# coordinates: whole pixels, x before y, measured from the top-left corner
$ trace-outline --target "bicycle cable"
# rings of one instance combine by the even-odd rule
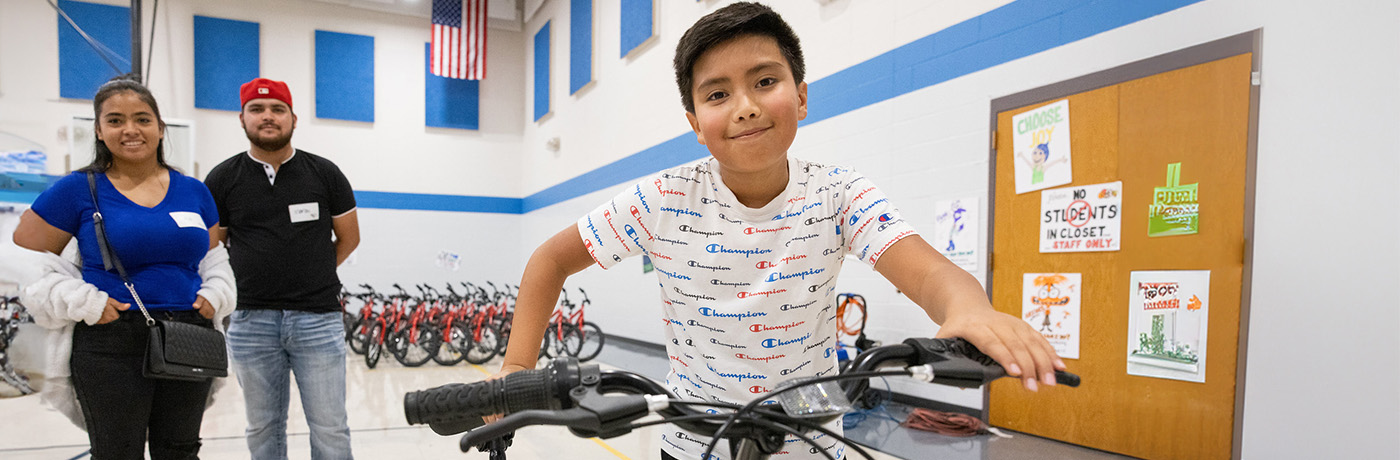
[[[812,422],[783,413],[769,410],[760,407],[752,411],[767,417],[776,418],[792,422],[802,427],[820,432],[825,435],[830,436],[842,443],[849,446],[864,458],[873,460],[872,456],[864,448],[818,423]],[[723,418],[729,414],[715,413],[682,416],[667,417],[657,420],[635,423],[627,426],[629,430],[648,426],[693,420],[701,420]],[[704,406],[734,409],[734,405],[726,404],[670,399],[668,403],[698,406]]]
[[[829,381],[850,380],[889,376],[912,376],[912,372],[906,369],[901,370],[860,372],[820,377],[802,381],[801,384],[785,387],[764,395],[766,398],[756,399],[748,403],[729,417],[714,434],[711,438],[721,438],[739,417],[744,413],[752,411],[763,402],[784,393],[807,386]],[[716,444],[712,442],[700,458],[710,458]]]

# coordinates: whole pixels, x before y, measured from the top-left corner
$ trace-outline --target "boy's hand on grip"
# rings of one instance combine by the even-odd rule
[[[960,337],[967,340],[1004,367],[1008,375],[1021,378],[1027,390],[1038,391],[1038,380],[1045,385],[1055,385],[1054,370],[1066,370],[1066,366],[1045,338],[1023,321],[1007,314],[988,309],[974,309],[955,316],[949,316],[939,330],[937,338]]]
[[[486,380],[488,381],[502,378],[509,374],[527,369],[523,366],[512,364],[503,364],[502,368],[496,373],[490,376]],[[486,423],[493,423],[503,418],[505,414],[494,414],[483,417],[483,421]]]

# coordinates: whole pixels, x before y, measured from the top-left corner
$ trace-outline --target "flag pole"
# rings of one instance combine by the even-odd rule
[[[141,12],[142,4],[141,0],[131,0],[130,10],[131,32],[131,62],[130,73],[135,76],[137,81],[144,81],[142,74],[141,31]]]

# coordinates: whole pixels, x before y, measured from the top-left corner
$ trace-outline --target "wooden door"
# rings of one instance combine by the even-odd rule
[[[1236,374],[1246,233],[1247,175],[1252,55],[1247,53],[1048,100],[996,113],[996,150],[995,155],[992,260],[992,300],[999,310],[1020,316],[1023,273],[1082,273],[1080,359],[1065,359],[1071,371],[1085,377],[1080,389],[1052,388],[1031,395],[1008,378],[990,387],[988,414],[992,425],[1108,451],[1150,459],[1221,459],[1231,457],[1235,423]],[[1065,99],[1069,99],[1073,186],[1122,181],[1121,250],[1112,252],[1039,253],[1040,191],[1015,195],[1011,120],[1014,115]],[[1210,270],[1207,359],[1204,383],[1128,375],[1127,370],[1130,272],[1147,270]],[[1199,183],[1199,233],[1190,235],[1148,238],[1148,210],[1155,188],[1165,185],[1171,163],[1180,163],[1181,183]]]

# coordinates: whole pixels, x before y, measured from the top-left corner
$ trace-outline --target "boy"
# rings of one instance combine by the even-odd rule
[[[510,345],[499,375],[534,367],[544,328],[565,278],[595,263],[607,269],[629,256],[650,254],[662,288],[662,309],[672,366],[666,385],[682,398],[741,404],[789,379],[835,373],[835,278],[847,253],[869,263],[942,325],[938,336],[963,336],[1024,380],[1026,388],[1035,392],[1037,378],[1053,385],[1053,370],[1064,367],[1048,343],[1022,320],[993,310],[977,280],[947,260],[921,239],[870,181],[849,170],[789,158],[786,153],[807,110],[803,62],[798,39],[788,25],[767,6],[739,2],[703,17],[679,40],[674,65],[688,121],[713,158],[697,165],[674,168],[646,178],[545,242],[530,259],[524,272]],[[663,437],[663,458],[698,459],[709,440],[696,434],[669,430]],[[824,458],[804,448],[773,456],[781,459]],[[824,449],[841,449],[828,437]],[[714,452],[727,457],[723,444]]]

